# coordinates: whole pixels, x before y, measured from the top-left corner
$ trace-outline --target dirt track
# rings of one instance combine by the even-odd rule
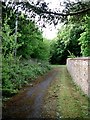
[[[66,66],[56,66],[56,69],[54,65],[54,69],[50,71],[45,75],[36,79],[32,84],[30,81],[30,85],[26,87],[25,87],[15,96],[10,99],[5,105],[3,109],[3,118],[7,118],[9,119],[11,118],[12,120],[15,118],[20,120],[22,118],[25,120],[29,118],[42,118],[55,119],[60,118],[58,119],[65,118],[90,118],[89,116],[90,116],[89,110],[90,102],[89,100],[80,89],[79,87],[75,85],[68,72],[66,68]]]
[[[4,109],[3,107],[3,118],[23,118],[27,119],[28,118],[38,118],[42,117],[42,112],[46,112],[44,111],[42,111],[44,97],[45,97],[47,93],[47,89],[48,89],[52,81],[54,81],[56,76],[57,76],[58,72],[58,69],[53,68],[55,69],[52,70],[44,76],[41,77],[36,80],[36,84],[35,82],[34,84],[31,88],[31,86],[26,87],[25,90],[24,90],[17,95],[11,98],[11,100],[9,100],[6,104]]]

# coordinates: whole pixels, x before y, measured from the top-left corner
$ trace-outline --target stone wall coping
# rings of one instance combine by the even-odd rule
[[[78,57],[76,58],[68,58],[68,60],[90,60],[90,57]]]

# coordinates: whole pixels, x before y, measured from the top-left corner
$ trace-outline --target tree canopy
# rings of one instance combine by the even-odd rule
[[[61,5],[60,6],[58,9],[53,10],[48,7],[49,3],[48,3],[43,0],[38,0],[35,2],[31,0],[27,0],[27,2],[8,2],[8,5],[7,6],[11,7],[16,11],[14,12],[18,11],[20,12],[22,11],[18,8],[21,8],[26,13],[28,17],[32,18],[34,19],[38,14],[38,22],[41,19],[43,19],[44,22],[54,23],[56,25],[59,21],[63,22],[61,21],[67,21],[69,15],[70,16],[74,16],[76,17],[84,15],[87,13],[90,13],[90,3],[89,1],[77,0],[73,1],[67,0],[62,3],[61,2],[57,3]],[[62,7],[63,5],[63,9],[61,9]]]

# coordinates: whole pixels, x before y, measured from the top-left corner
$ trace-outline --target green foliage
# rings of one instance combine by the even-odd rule
[[[74,24],[74,25],[70,23],[67,24],[63,26],[62,27],[58,32],[57,38],[57,42],[56,40],[52,45],[51,43],[51,48],[54,50],[51,50],[51,58],[50,62],[54,64],[56,63],[56,64],[60,63],[58,64],[65,64],[66,62],[66,58],[67,60],[68,56],[74,56],[72,57],[76,56],[80,56],[81,55],[80,52],[81,51],[78,39],[80,36],[80,32],[81,34],[83,30],[82,27],[78,26],[80,25]]]
[[[17,54],[18,56],[22,56],[24,58],[34,58],[38,59],[47,60],[49,59],[49,52],[46,50],[49,50],[49,45],[45,42],[44,41],[42,34],[42,32],[36,24],[34,20],[32,22],[32,20],[27,18],[27,16],[19,12],[16,11],[16,12],[10,7],[9,7],[4,4],[3,6],[3,10],[4,12],[2,18],[4,27],[5,22],[7,21],[7,23],[11,31],[10,30],[10,35],[12,34],[13,35],[13,39],[15,39],[15,34],[14,36],[15,31],[15,27],[16,17],[17,16],[18,25],[17,26],[17,30],[19,35],[17,35],[17,44],[21,46],[16,47],[16,45],[11,45],[15,48],[12,49],[17,49]],[[7,41],[5,44],[8,43]],[[8,19],[8,20],[6,19],[7,17]],[[8,48],[9,47],[5,48],[8,49]],[[17,14],[15,13],[17,12]],[[8,36],[10,37],[12,36]],[[6,32],[7,34],[7,31]],[[14,53],[14,50],[13,51]]]
[[[22,46],[18,48],[18,52],[17,53],[18,55],[22,55],[24,58],[28,58],[29,57],[33,54],[35,48],[36,49],[37,49],[39,44],[43,39],[42,37],[42,33],[39,31],[38,27],[36,27],[35,23],[31,22],[33,21],[27,20],[26,19],[26,18],[21,16],[20,18],[19,16],[18,25],[18,30],[20,34],[21,32],[21,35],[18,39],[18,43],[22,43],[23,41],[23,45]]]
[[[68,50],[68,51],[70,55],[67,57],[71,58],[75,58],[76,56]]]
[[[14,32],[15,28],[13,28],[13,25],[9,25],[9,23],[14,24],[9,20],[11,19],[4,18],[4,21],[2,29],[2,43],[3,41],[2,48],[2,69],[2,85],[3,97],[9,97],[17,93],[19,89],[20,89],[27,84],[28,84],[37,77],[48,71],[50,68],[48,64],[48,63],[45,62],[48,61],[49,57],[49,46],[48,42],[44,41],[42,36],[42,32],[40,31],[38,27],[36,27],[35,22],[28,20],[24,17],[19,16],[18,22],[17,43],[15,42],[15,38],[16,36]],[[17,50],[17,56],[14,56],[14,52],[16,48]],[[35,58],[32,60],[29,60],[31,59],[29,58]],[[25,59],[24,61],[24,57],[29,59]],[[37,59],[36,63],[34,60]],[[41,61],[44,60],[44,62]],[[8,16],[7,14],[6,16]]]
[[[90,56],[90,17],[86,15],[84,18],[85,21],[83,25],[84,31],[81,35],[81,37],[79,39],[80,43],[79,43],[81,46],[81,51],[82,55],[88,57],[86,56]]]
[[[9,56],[6,58],[3,57],[2,70],[2,81],[3,95],[8,95],[8,96],[17,92],[17,89],[15,89],[15,82],[14,84],[16,77],[16,72],[15,74],[16,70],[17,68],[18,70],[18,66],[15,62],[12,56],[11,57]]]
[[[34,58],[35,58],[48,61],[50,57],[50,46],[48,40],[44,40],[40,42],[39,42],[38,46],[35,50],[34,48],[34,54],[32,54]]]
[[[17,93],[19,89],[21,89],[24,85],[28,84],[38,76],[43,74],[44,73],[51,68],[47,65],[49,64],[45,64],[46,62],[44,61],[44,63],[40,62],[35,62],[27,60],[20,60],[19,57],[14,57],[14,50],[17,49],[17,52],[18,56],[27,57],[31,56],[31,58],[34,54],[34,58],[40,59],[42,60],[48,60],[49,56],[49,44],[48,46],[47,42],[43,41],[42,34],[39,30],[35,25],[36,24],[24,18],[22,18],[22,21],[19,21],[18,31],[17,35],[18,39],[17,44],[15,42],[15,38],[16,36],[8,23],[8,19],[6,17],[5,22],[3,25],[2,32],[2,43],[3,41],[2,47],[2,51],[3,55],[2,56],[3,60],[2,69],[2,85],[3,95],[4,97],[8,97],[12,96],[12,95]],[[36,49],[36,53],[35,51]]]
[[[51,50],[51,58],[50,62],[54,64],[60,63],[58,64],[64,64],[66,63],[66,59],[69,57],[73,57],[72,58],[76,56],[76,57],[83,56],[87,57],[90,56],[90,19],[89,14],[87,15],[85,15],[83,19],[82,17],[82,21],[81,23],[77,23],[77,20],[75,23],[75,20],[73,24],[72,19],[70,19],[68,23],[62,26],[62,28],[58,31],[57,40],[56,42],[55,40],[55,42],[51,44],[51,48],[54,50]]]
[[[4,56],[11,55],[11,54],[14,55],[14,53],[15,49],[16,49],[22,45],[20,44],[16,44],[15,42],[15,38],[16,36],[20,36],[20,34],[18,33],[15,35],[12,31],[14,30],[10,29],[10,27],[7,22],[8,22],[8,21],[7,17],[6,20],[4,24],[3,23],[2,34],[2,51]]]
[[[18,92],[19,88],[20,89],[27,84],[28,84],[33,80],[40,75],[41,75],[48,71],[50,68],[47,63],[46,65],[44,61],[44,63],[42,62],[34,62],[31,60],[26,61],[28,60],[26,60],[20,61],[18,57],[15,61],[12,57],[10,59],[10,57],[6,59],[3,58],[3,62],[2,75],[2,80],[3,90],[3,94],[4,98],[6,96],[8,97]]]
[[[23,16],[19,16],[18,23],[18,31],[21,35],[22,36],[18,37],[18,43],[21,44],[23,42],[22,46],[18,48],[17,53],[18,55],[22,55],[22,57],[26,58],[30,58],[29,57],[38,59],[47,60],[49,59],[49,50],[50,52],[49,48],[49,44],[45,41],[47,40],[43,40],[43,38],[42,33],[36,25],[35,22],[33,22],[25,18],[25,16],[21,15]]]

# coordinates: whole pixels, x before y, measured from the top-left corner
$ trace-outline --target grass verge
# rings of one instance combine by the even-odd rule
[[[45,100],[44,111],[49,111],[47,112],[46,112],[45,116],[51,118],[49,117],[55,118],[53,117],[62,118],[80,118],[78,119],[88,118],[90,117],[89,115],[89,111],[90,101],[89,99],[81,90],[73,81],[68,72],[66,68],[66,66],[59,66],[57,67],[58,73],[55,79],[52,83],[48,90]],[[56,66],[53,66],[53,68],[55,67],[56,69]],[[53,112],[50,112],[51,111]]]

